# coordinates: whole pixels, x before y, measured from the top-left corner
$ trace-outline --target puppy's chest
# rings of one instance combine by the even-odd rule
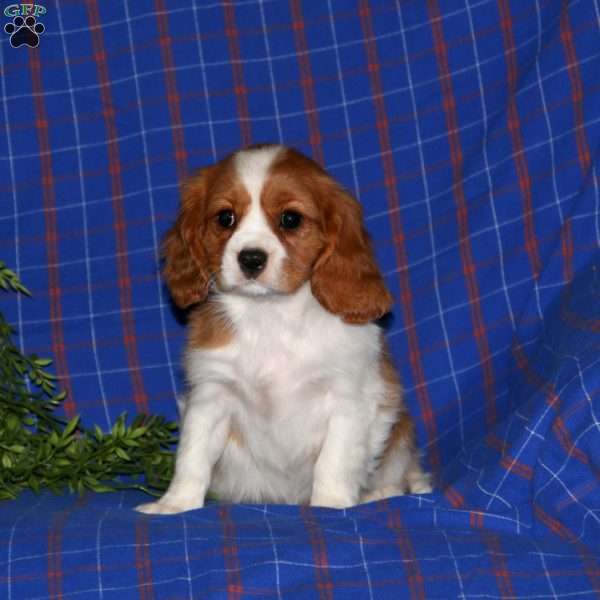
[[[325,394],[333,372],[329,344],[319,336],[317,331],[305,328],[300,332],[283,327],[255,327],[249,326],[238,331],[232,340],[230,347],[223,357],[232,384],[237,387],[246,402],[265,412],[282,412],[287,408],[293,411],[297,402],[303,402],[305,409],[310,401]]]
[[[279,472],[304,468],[315,460],[316,452],[322,441],[331,407],[329,400],[332,381],[331,357],[327,360],[330,349],[328,344],[320,344],[313,331],[304,331],[302,336],[282,327],[266,328],[253,325],[237,330],[227,346],[217,349],[197,352],[187,366],[195,371],[194,380],[201,386],[203,380],[220,381],[223,385],[222,401],[226,403],[231,421],[230,452],[224,455],[224,462],[246,461],[250,455],[266,471]],[[250,449],[249,453],[237,453],[238,446]],[[255,468],[253,463],[243,468]]]
[[[229,392],[231,402],[244,412],[266,417],[272,422],[287,420],[299,415],[325,417],[330,408],[327,401],[334,384],[352,377],[373,359],[378,347],[378,332],[374,326],[349,326],[321,307],[306,288],[289,298],[276,303],[260,303],[226,297],[221,300],[221,309],[231,333],[226,342],[218,347],[194,348],[188,357],[188,375],[191,382],[220,381]]]

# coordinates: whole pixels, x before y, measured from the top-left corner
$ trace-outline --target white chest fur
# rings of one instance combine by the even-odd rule
[[[367,426],[375,418],[375,402],[361,402],[361,391],[368,393],[373,386],[373,374],[378,373],[377,364],[380,348],[380,332],[375,325],[349,325],[319,306],[307,285],[291,296],[266,299],[226,295],[221,298],[225,312],[232,322],[235,333],[231,343],[215,350],[193,349],[187,355],[186,366],[191,388],[188,404],[207,400],[201,391],[207,382],[217,383],[214,393],[221,395],[220,401],[227,407],[230,433],[224,450],[213,471],[210,488],[220,496],[235,501],[307,502],[310,498],[314,465],[325,437],[331,412],[356,414],[363,411],[362,422]]]

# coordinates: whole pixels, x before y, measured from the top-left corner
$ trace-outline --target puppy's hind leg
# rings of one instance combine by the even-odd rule
[[[371,479],[370,489],[365,491],[361,498],[361,502],[368,502],[405,494],[423,494],[432,492],[430,476],[423,471],[419,459],[419,454],[415,447],[413,426],[409,416],[404,413],[393,427],[389,440],[381,460]]]

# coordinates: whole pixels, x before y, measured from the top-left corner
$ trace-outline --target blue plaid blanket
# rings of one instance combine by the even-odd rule
[[[34,300],[1,296],[0,308],[19,331],[19,343],[27,351],[50,357],[68,397],[63,411],[108,429],[120,413],[151,412],[175,418],[175,396],[183,384],[179,365],[184,330],[174,316],[158,270],[158,241],[175,216],[179,187],[190,172],[249,142],[284,142],[314,157],[361,200],[380,264],[396,302],[388,339],[403,379],[427,469],[435,475],[435,494],[401,497],[341,511],[290,506],[213,505],[175,517],[149,517],[131,511],[143,494],[27,495],[0,505],[0,597],[15,600],[38,598],[476,598],[595,598],[600,596],[600,2],[596,0],[323,0],[261,0],[81,2],[68,1],[29,5],[3,3],[0,92],[0,258],[16,269]]]

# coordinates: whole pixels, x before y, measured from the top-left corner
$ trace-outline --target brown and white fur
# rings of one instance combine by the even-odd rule
[[[140,512],[168,514],[202,507],[208,489],[225,502],[292,503],[341,508],[408,492],[429,493],[429,479],[420,468],[411,419],[404,407],[399,379],[386,350],[381,330],[373,321],[388,312],[393,302],[375,262],[362,221],[361,206],[313,161],[293,150],[271,144],[241,150],[202,171],[185,186],[179,218],[164,240],[165,278],[175,303],[184,308],[192,305],[185,362],[189,390],[180,403],[182,426],[174,477],[167,492],[157,501],[136,507]]]

